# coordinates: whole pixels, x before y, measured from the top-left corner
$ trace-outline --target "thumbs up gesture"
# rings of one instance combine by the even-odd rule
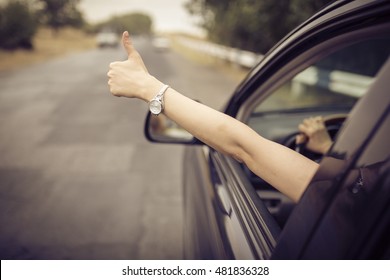
[[[149,74],[145,65],[140,55],[133,45],[128,32],[126,30],[122,36],[122,43],[128,57],[128,59],[124,61],[111,63],[107,74],[109,78],[108,83],[111,93],[115,96],[120,96],[132,98],[140,98],[148,102],[163,84]]]
[[[132,60],[144,68],[145,71],[148,72],[141,57],[138,52],[134,47],[129,35],[128,31],[125,31],[122,36],[122,43],[125,50],[128,56],[128,60]]]

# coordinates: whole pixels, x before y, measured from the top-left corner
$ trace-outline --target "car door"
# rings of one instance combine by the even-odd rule
[[[390,134],[390,96],[388,92],[390,85],[390,60],[388,60],[375,82],[365,96],[354,109],[347,124],[341,132],[336,143],[322,162],[319,170],[291,216],[280,238],[277,246],[273,254],[273,258],[279,259],[390,259],[390,241],[389,237],[390,217],[390,147],[387,142]]]
[[[283,86],[311,67],[327,62],[327,58],[341,53],[348,54],[349,46],[361,45],[365,42],[377,47],[365,54],[378,54],[378,60],[371,75],[371,84],[375,79],[378,71],[385,62],[388,54],[390,24],[383,17],[388,14],[389,6],[379,2],[378,5],[350,7],[350,13],[345,13],[345,7],[340,11],[336,10],[329,15],[316,19],[310,24],[291,36],[283,42],[270,54],[266,58],[241,86],[228,104],[225,112],[252,126],[252,117],[257,109],[261,106]],[[241,259],[252,258],[269,258],[273,255],[274,247],[278,247],[278,256],[282,256],[289,249],[278,245],[280,226],[270,212],[282,211],[274,207],[283,207],[291,203],[280,194],[276,192],[266,197],[261,197],[246,169],[234,160],[210,149],[208,153],[209,160],[210,174],[217,174],[212,182],[216,203],[226,214],[217,216],[217,223],[221,236],[221,246],[228,249],[232,257]],[[370,85],[366,85],[357,95],[361,96],[365,94]],[[269,121],[271,115],[263,113],[262,120]],[[317,111],[306,111],[302,116],[313,113]],[[356,52],[356,59],[361,57],[361,52]],[[291,117],[285,113],[286,122]],[[327,69],[332,72],[337,70],[343,72],[338,69]],[[225,205],[230,205],[227,212]],[[318,82],[313,85],[318,87]],[[363,76],[368,76],[365,72]]]
[[[264,136],[292,148],[299,121],[314,114],[325,114],[348,113],[358,100],[366,95],[371,85],[375,83],[377,75],[389,56],[390,24],[390,1],[381,1],[363,0],[359,1],[338,1],[316,15],[292,32],[268,53],[240,85],[228,103],[224,112],[245,123]],[[154,122],[149,113],[146,121],[145,134],[149,140],[161,143],[178,143],[190,145],[186,150],[183,164],[184,212],[184,257],[191,259],[259,259],[299,257],[305,255],[300,253],[288,254],[290,244],[283,246],[281,241],[290,239],[284,237],[294,225],[290,217],[300,209],[301,202],[296,205],[261,179],[255,176],[242,164],[204,145],[168,120]],[[303,245],[311,235],[300,234],[296,231]],[[335,148],[338,142],[340,123],[335,130]],[[313,221],[302,218],[304,227]],[[321,161],[321,157],[311,158],[325,165],[325,160]],[[303,252],[300,243],[296,242],[298,248],[296,252]],[[308,214],[316,212],[307,209]],[[318,94],[326,98],[316,98]],[[159,129],[162,122],[164,130]],[[294,230],[290,235],[294,238]]]

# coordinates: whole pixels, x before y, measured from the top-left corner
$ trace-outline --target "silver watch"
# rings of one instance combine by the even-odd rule
[[[164,85],[154,98],[149,102],[149,109],[152,114],[157,116],[158,115],[164,110],[164,100],[163,98],[166,91],[169,87],[168,85]]]

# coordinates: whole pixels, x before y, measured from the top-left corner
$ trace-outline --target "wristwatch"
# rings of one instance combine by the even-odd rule
[[[157,94],[149,103],[149,109],[152,114],[157,116],[158,115],[164,110],[164,102],[163,98],[166,91],[169,87],[168,85],[164,85]]]

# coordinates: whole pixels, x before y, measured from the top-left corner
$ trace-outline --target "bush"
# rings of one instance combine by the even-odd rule
[[[12,1],[2,7],[0,5],[0,48],[7,49],[15,49],[17,48],[32,49],[33,47],[32,39],[37,30],[38,25],[36,19],[35,15],[31,12],[28,6],[25,2],[19,1]]]
[[[142,13],[130,13],[122,15],[113,17],[107,21],[101,23],[95,26],[95,29],[98,30],[108,29],[118,33],[119,34],[126,30],[133,35],[148,35],[152,33],[152,29],[153,23],[152,19],[149,15]]]

